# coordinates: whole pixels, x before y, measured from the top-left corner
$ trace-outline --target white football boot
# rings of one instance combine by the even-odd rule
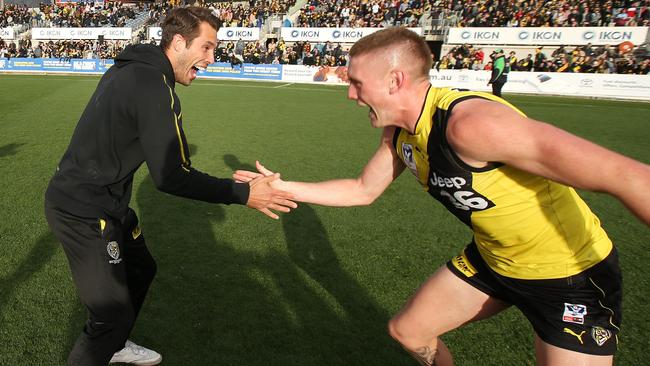
[[[154,351],[138,345],[128,340],[127,340],[123,349],[114,354],[109,363],[124,363],[142,366],[149,366],[158,365],[162,360],[162,356],[158,353]]]

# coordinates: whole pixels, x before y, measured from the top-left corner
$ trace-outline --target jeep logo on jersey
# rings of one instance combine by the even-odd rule
[[[451,205],[458,209],[465,211],[481,211],[489,208],[495,206],[493,202],[472,189],[466,178],[460,177],[446,177],[432,170],[431,173],[429,183],[432,188],[440,188],[439,193],[441,201],[447,199]]]
[[[112,264],[117,264],[121,262],[123,260],[120,258],[120,252],[118,243],[115,241],[110,241],[107,245],[107,251],[110,257],[114,259],[108,261]]]
[[[417,167],[415,160],[414,155],[413,145],[406,143],[402,143],[402,153],[404,162],[411,171],[417,178],[418,174]]]

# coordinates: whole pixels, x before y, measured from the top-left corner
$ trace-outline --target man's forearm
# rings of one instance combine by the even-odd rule
[[[322,205],[342,207],[369,205],[379,196],[364,188],[358,179],[340,179],[315,183],[297,182],[284,182],[284,186],[280,188],[295,195],[297,201]]]

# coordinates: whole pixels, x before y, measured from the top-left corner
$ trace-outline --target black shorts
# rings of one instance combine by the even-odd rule
[[[600,355],[612,355],[616,352],[621,321],[622,278],[618,262],[618,256],[615,247],[604,260],[581,273],[567,278],[543,280],[528,280],[505,277],[491,270],[480,255],[475,243],[470,243],[460,255],[455,257],[447,263],[447,267],[457,276],[484,293],[513,305],[520,309],[532,325],[538,336],[546,343],[565,349],[587,354]]]

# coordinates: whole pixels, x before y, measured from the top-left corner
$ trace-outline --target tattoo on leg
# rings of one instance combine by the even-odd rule
[[[418,348],[414,351],[407,350],[418,362],[422,366],[436,366],[435,358],[438,353],[438,349],[432,349],[428,346]]]

